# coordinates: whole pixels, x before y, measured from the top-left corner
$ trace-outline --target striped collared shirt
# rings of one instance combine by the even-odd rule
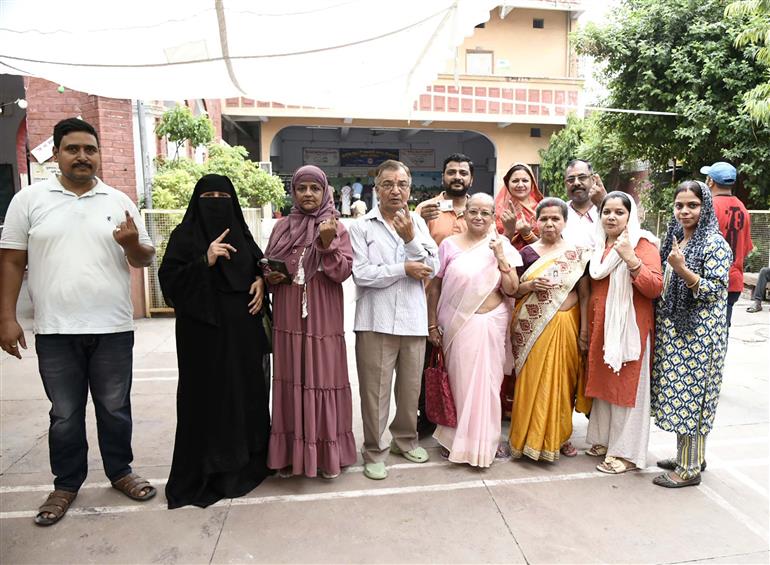
[[[440,270],[437,248],[423,219],[415,213],[410,214],[414,230],[414,237],[407,245],[383,219],[378,206],[350,226],[349,233],[354,253],[353,266],[353,277],[358,290],[354,331],[370,331],[403,336],[427,336],[427,306],[423,283],[408,276],[405,271],[404,261],[419,261],[433,269],[432,277]]]

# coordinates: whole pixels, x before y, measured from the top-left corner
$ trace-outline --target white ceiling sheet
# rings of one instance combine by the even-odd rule
[[[240,96],[306,106],[358,110],[375,107],[381,111],[408,112],[416,98],[455,55],[455,50],[479,23],[486,22],[497,0],[251,0],[151,0],[83,2],[4,0],[0,3],[0,73],[37,76],[79,91],[115,98],[174,100],[192,98],[222,98]]]

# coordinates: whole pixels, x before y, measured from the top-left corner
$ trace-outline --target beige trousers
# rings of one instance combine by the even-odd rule
[[[356,357],[364,434],[363,457],[365,463],[381,462],[387,458],[389,446],[381,440],[388,422],[391,397],[391,390],[395,389],[396,414],[389,428],[394,442],[404,452],[418,447],[417,427],[417,413],[426,343],[426,338],[421,336],[400,336],[375,332],[356,332]],[[395,369],[395,386],[393,380]]]

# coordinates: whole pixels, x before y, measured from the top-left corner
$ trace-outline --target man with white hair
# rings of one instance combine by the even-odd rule
[[[365,477],[376,480],[385,479],[388,473],[385,462],[389,450],[415,463],[425,463],[429,458],[426,450],[418,445],[417,414],[422,368],[428,330],[427,309],[424,285],[439,269],[438,250],[422,218],[407,209],[411,185],[411,175],[408,167],[399,161],[387,160],[378,167],[375,184],[379,204],[350,227],[349,232],[354,253],[353,276],[358,292],[354,328],[356,335],[356,358],[364,433],[363,455]],[[396,414],[389,428],[393,439],[390,446],[381,440],[388,423],[391,391],[394,386],[396,397]]]

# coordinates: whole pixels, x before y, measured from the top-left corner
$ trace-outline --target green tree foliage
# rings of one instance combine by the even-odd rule
[[[567,163],[571,160],[577,158],[589,161],[596,172],[600,174],[608,190],[616,189],[619,182],[622,166],[628,159],[625,148],[617,135],[603,125],[604,114],[595,112],[582,119],[570,114],[565,128],[553,134],[546,150],[540,150],[541,161],[540,178],[549,195],[565,198],[564,174]]]
[[[214,137],[214,128],[210,119],[205,115],[194,117],[189,107],[178,105],[176,107],[164,113],[155,128],[155,133],[160,137],[167,137],[172,142],[176,144],[176,149],[174,159],[178,158],[180,148],[187,140],[193,148],[210,143]]]
[[[725,11],[726,17],[738,17],[743,18],[743,24],[740,28],[740,32],[735,39],[735,45],[740,48],[748,45],[756,47],[755,60],[766,67],[765,82],[757,86],[746,94],[744,98],[745,108],[756,121],[766,125],[770,125],[770,0],[737,0],[728,5]]]
[[[267,173],[259,168],[256,163],[248,159],[248,152],[244,147],[238,146],[231,147],[213,144],[208,146],[209,157],[202,165],[186,158],[179,158],[172,160],[156,160],[156,173],[153,179],[153,207],[161,209],[174,209],[187,208],[196,181],[205,174],[214,173],[228,176],[234,185],[242,207],[259,207],[270,202],[281,205],[285,194],[283,183],[279,177]]]
[[[204,166],[204,174],[213,173],[228,176],[233,183],[239,196],[240,206],[249,207],[258,207],[270,202],[279,206],[283,203],[285,192],[283,183],[279,177],[268,173],[259,168],[257,164],[248,159],[248,152],[243,146],[235,146],[209,145],[209,157]]]
[[[678,116],[663,116],[617,113],[603,113],[599,122],[599,129],[607,135],[614,135],[623,153],[649,162],[653,172],[665,171],[671,159],[676,159],[696,174],[700,166],[719,160],[729,160],[737,165],[741,174],[740,181],[751,191],[750,206],[766,205],[770,180],[770,128],[756,124],[744,106],[743,95],[765,81],[765,68],[753,58],[750,47],[736,48],[735,41],[740,31],[740,21],[723,16],[727,2],[721,0],[624,0],[612,13],[610,23],[603,27],[589,26],[575,37],[578,52],[592,56],[604,63],[603,77],[609,92],[605,105],[618,108],[676,112]]]

